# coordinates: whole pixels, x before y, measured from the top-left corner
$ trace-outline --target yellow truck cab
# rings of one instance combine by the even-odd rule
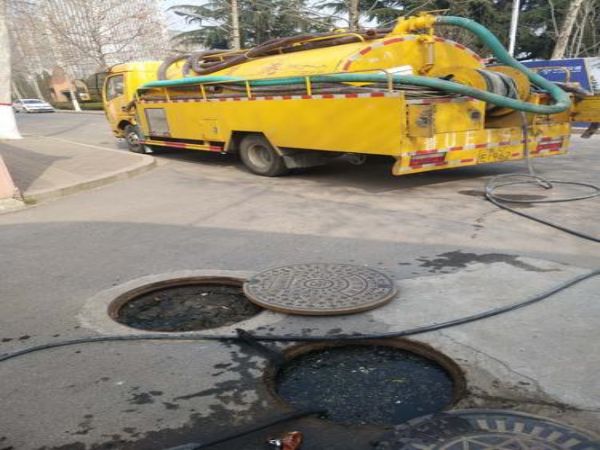
[[[115,65],[108,70],[103,89],[103,99],[105,114],[114,135],[119,138],[124,138],[127,142],[129,149],[134,152],[145,152],[146,150],[141,142],[142,136],[135,115],[135,110],[132,105],[137,89],[144,84],[157,79],[157,71],[161,63],[160,61],[147,61],[143,62],[134,62]]]

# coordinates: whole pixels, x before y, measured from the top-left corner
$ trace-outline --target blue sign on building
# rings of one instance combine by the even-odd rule
[[[527,61],[522,64],[532,69],[548,80],[556,82],[564,82],[579,83],[580,87],[590,92],[600,91],[600,58],[575,58],[571,59],[551,60]]]

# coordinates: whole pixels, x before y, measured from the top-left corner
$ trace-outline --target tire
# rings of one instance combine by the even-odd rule
[[[129,124],[124,129],[124,134],[125,138],[129,151],[136,153],[152,153],[150,147],[140,142],[144,137],[139,126]]]
[[[274,177],[283,175],[289,172],[283,159],[268,141],[267,139],[260,135],[247,135],[242,140],[239,148],[240,158],[247,169],[253,173],[261,176]]]

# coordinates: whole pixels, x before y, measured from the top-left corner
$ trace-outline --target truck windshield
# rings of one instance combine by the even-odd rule
[[[117,75],[109,78],[106,87],[106,96],[107,100],[111,100],[124,94],[124,79],[123,75]]]

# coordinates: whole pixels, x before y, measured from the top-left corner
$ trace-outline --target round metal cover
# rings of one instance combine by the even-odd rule
[[[376,446],[376,450],[600,450],[600,442],[583,432],[547,419],[517,412],[488,410],[462,410],[421,417],[395,427],[394,431],[386,434]]]
[[[387,276],[373,269],[354,265],[340,264],[314,263],[285,266],[264,271],[249,279],[244,285],[244,292],[251,301],[265,308],[286,313],[306,315],[329,315],[353,313],[372,309],[389,301],[396,295],[395,283]]]

